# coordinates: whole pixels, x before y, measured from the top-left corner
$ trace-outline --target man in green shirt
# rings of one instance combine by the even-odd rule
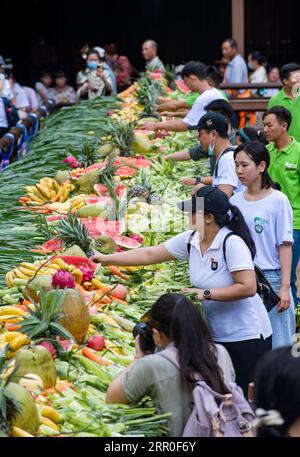
[[[269,169],[269,173],[273,180],[281,186],[281,191],[287,195],[293,210],[294,220],[294,235],[293,254],[291,278],[291,286],[295,305],[299,300],[297,297],[297,268],[300,257],[300,144],[292,137],[288,133],[292,120],[291,114],[285,107],[277,106],[267,111],[264,115],[264,131],[267,139],[270,143],[267,147],[269,151],[271,160]]]
[[[289,134],[294,137],[296,141],[300,142],[300,91],[299,93],[300,85],[300,65],[296,63],[292,63],[286,65],[281,68],[280,75],[282,81],[284,85],[283,89],[277,94],[271,98],[268,105],[268,109],[272,108],[275,106],[282,106],[289,110],[292,116],[292,121],[291,125],[289,129]]]

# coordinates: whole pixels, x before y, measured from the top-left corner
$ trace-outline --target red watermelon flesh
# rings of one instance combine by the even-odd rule
[[[111,235],[111,237],[115,242],[118,246],[124,247],[128,249],[133,249],[138,248],[142,245],[139,242],[131,238],[125,236],[117,235]]]
[[[47,219],[48,222],[54,222],[59,220],[62,218],[59,216],[49,216]]]
[[[176,83],[177,87],[181,92],[185,93],[189,93],[191,92],[190,90],[184,82],[185,81],[180,80],[176,80]]]
[[[100,218],[94,217],[88,218],[80,218],[81,222],[87,227],[92,237],[97,238],[103,233],[108,236],[115,235],[120,235],[124,231],[123,227],[123,223],[120,221],[107,221]]]
[[[125,177],[130,177],[135,175],[136,174],[136,170],[127,166],[123,166],[119,168],[115,173],[116,176]]]
[[[61,241],[54,238],[50,240],[41,246],[41,249],[45,251],[50,253],[57,252],[61,251],[62,248]]]
[[[107,194],[108,190],[106,186],[101,184],[95,184],[94,187],[94,191],[98,194],[96,195],[102,196],[106,194]]]
[[[94,197],[90,197],[86,198],[86,202],[88,205],[93,204],[100,203],[104,203],[111,206],[112,205],[112,201],[110,197],[108,196],[103,196],[99,197],[95,196]]]

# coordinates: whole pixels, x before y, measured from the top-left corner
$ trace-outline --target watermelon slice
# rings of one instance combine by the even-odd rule
[[[184,82],[185,81],[180,80],[176,80],[176,85],[179,90],[184,93],[189,94],[191,91],[190,90]]]
[[[108,190],[106,186],[101,184],[95,184],[94,186],[94,190],[98,196],[102,196],[107,194]]]
[[[112,205],[112,201],[110,197],[108,196],[100,196],[102,197],[92,196],[94,197],[90,197],[86,198],[86,202],[88,205],[100,203],[103,203],[111,206]]]
[[[141,243],[131,238],[125,236],[117,235],[110,235],[111,237],[115,242],[118,246],[124,247],[128,249],[135,249],[141,247]]]
[[[136,174],[136,170],[127,166],[123,166],[119,168],[115,173],[116,176],[120,176],[122,178],[128,178],[133,176]]]
[[[73,265],[77,267],[84,266],[88,266],[91,271],[96,272],[99,267],[100,266],[96,264],[90,260],[83,257],[75,256],[57,256],[53,258],[53,262],[55,262],[55,258],[59,258],[63,260],[66,264],[71,265]]]
[[[54,238],[53,238],[41,246],[41,250],[51,253],[56,252],[60,252],[62,248],[61,241]]]
[[[125,223],[121,221],[110,221],[104,220],[100,218],[94,217],[88,218],[80,218],[81,222],[86,226],[89,231],[90,235],[94,238],[98,238],[102,233],[108,236],[115,235],[121,235],[124,231],[123,224]]]

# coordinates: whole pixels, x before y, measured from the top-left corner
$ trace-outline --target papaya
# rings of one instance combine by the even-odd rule
[[[15,383],[11,382],[7,386],[6,388],[11,394],[18,404],[18,412],[12,417],[8,418],[9,422],[12,427],[17,427],[29,433],[34,435],[37,431],[39,427],[40,421],[38,411],[34,400],[30,393],[23,387]]]
[[[152,145],[149,139],[146,137],[138,135],[135,135],[133,143],[133,147],[137,155],[138,154],[143,155],[149,153],[150,151],[151,153]]]

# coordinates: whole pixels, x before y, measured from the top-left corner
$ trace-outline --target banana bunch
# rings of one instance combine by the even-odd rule
[[[76,212],[77,211],[83,207],[86,206],[85,198],[84,195],[80,195],[73,198],[71,205],[71,211],[72,211]]]
[[[46,265],[40,269],[42,262],[29,263],[27,262],[22,262],[18,267],[8,272],[7,273],[5,278],[7,286],[10,288],[24,286],[26,286],[28,281],[34,277],[34,276],[49,275],[55,274],[57,270]]]
[[[39,408],[40,421],[40,425],[43,425],[52,429],[57,432],[60,432],[60,427],[61,417],[60,415],[53,407],[45,405],[40,405]]]
[[[76,188],[70,183],[66,182],[61,185],[58,184],[56,180],[48,177],[42,179],[34,186],[26,186],[25,189],[27,193],[27,197],[23,197],[20,199],[20,203],[26,205],[41,205],[52,202],[53,203],[58,202],[62,203],[66,202],[69,198],[70,193]]]
[[[56,257],[58,258],[53,259],[52,263],[49,265],[48,272],[54,270],[54,274],[58,271],[62,270],[70,272],[74,277],[75,278],[75,282],[80,285],[82,282],[83,276],[83,272],[79,269],[77,268],[73,265],[68,264],[62,260],[63,259]]]
[[[23,347],[31,344],[31,340],[28,336],[23,334],[19,332],[8,332],[6,333],[1,335],[0,338],[0,348],[7,347],[6,359],[12,359],[21,348]]]

